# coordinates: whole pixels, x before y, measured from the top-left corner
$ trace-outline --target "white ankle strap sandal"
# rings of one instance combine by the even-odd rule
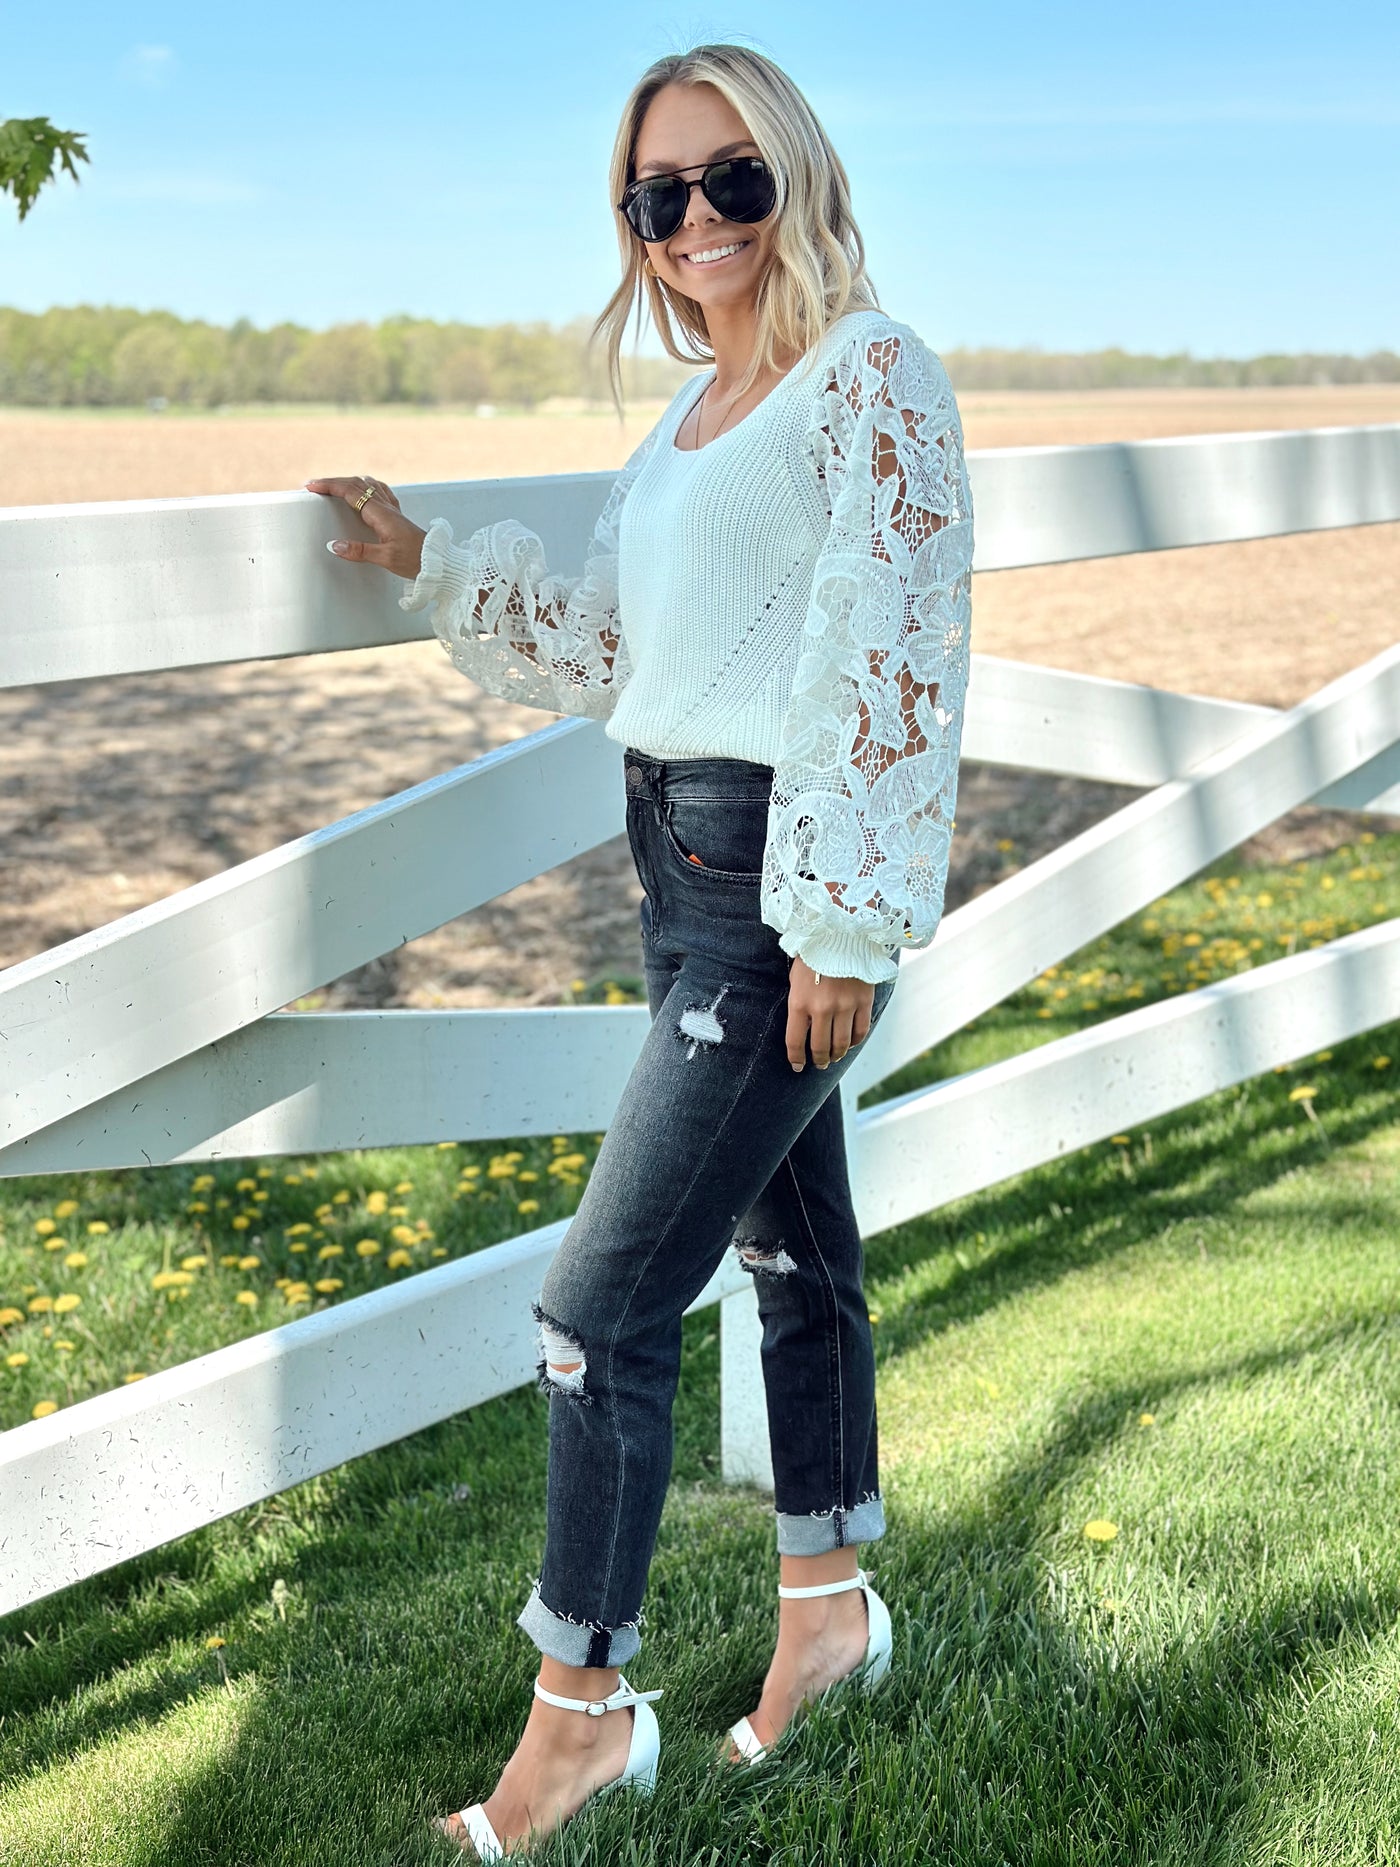
[[[869,1625],[869,1632],[865,1654],[855,1669],[820,1694],[820,1703],[849,1684],[856,1683],[865,1691],[873,1689],[888,1674],[892,1652],[892,1626],[887,1606],[869,1584],[866,1571],[858,1569],[856,1576],[829,1583],[796,1587],[779,1584],[778,1595],[787,1598],[807,1598],[834,1594],[860,1588],[864,1589]],[[758,1763],[771,1753],[759,1739],[746,1716],[730,1728],[730,1736],[743,1759],[750,1764]]]
[[[605,1699],[586,1700],[554,1694],[535,1680],[534,1695],[555,1706],[599,1717],[612,1710],[634,1706],[632,1734],[627,1760],[621,1775],[592,1793],[587,1801],[628,1784],[647,1797],[654,1791],[659,1763],[660,1738],[658,1721],[650,1703],[663,1695],[663,1688],[643,1693],[632,1690],[621,1673],[616,1691]],[[480,1802],[458,1811],[458,1816],[481,1861],[495,1861],[503,1858],[506,1852]],[[432,1826],[446,1835],[448,1818],[434,1818]]]

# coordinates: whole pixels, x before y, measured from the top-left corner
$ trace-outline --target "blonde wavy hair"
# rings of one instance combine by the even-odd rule
[[[679,362],[714,363],[703,306],[645,271],[646,248],[616,205],[635,176],[635,152],[641,125],[654,96],[666,84],[710,84],[734,106],[775,178],[777,223],[768,266],[758,286],[756,343],[753,357],[734,395],[740,396],[790,352],[809,353],[832,322],[852,309],[879,309],[874,286],[865,270],[865,248],[852,212],[847,173],[808,101],[786,73],[763,54],[739,45],[716,42],[659,58],[644,72],[625,103],[610,165],[609,189],[623,263],[622,281],[591,329],[589,346],[606,333],[608,374],[618,415],[623,416],[620,350],[632,305],[636,306],[638,332],[647,305],[667,353]],[[689,343],[683,349],[676,327]]]

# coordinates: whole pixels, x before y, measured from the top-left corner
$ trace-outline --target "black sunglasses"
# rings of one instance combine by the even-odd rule
[[[772,212],[776,199],[776,185],[772,174],[762,157],[737,157],[707,164],[697,180],[705,197],[722,217],[742,225],[760,221]],[[649,176],[630,183],[617,206],[640,239],[649,243],[669,239],[684,222],[694,181],[686,181],[680,171]]]

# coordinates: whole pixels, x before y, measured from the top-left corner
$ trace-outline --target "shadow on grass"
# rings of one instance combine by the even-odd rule
[[[1225,1218],[1249,1197],[1288,1178],[1300,1169],[1324,1166],[1333,1152],[1395,1125],[1396,1105],[1392,1098],[1377,1097],[1373,1106],[1331,1112],[1325,1119],[1328,1147],[1290,1104],[1270,1108],[1262,1099],[1242,1118],[1228,1108],[1204,1119],[1198,1106],[1152,1124],[1156,1159],[1150,1167],[1138,1161],[1132,1183],[1075,1156],[1047,1163],[955,1204],[955,1209],[902,1223],[865,1241],[866,1279],[890,1279],[942,1255],[978,1233],[1007,1235],[1013,1240],[971,1266],[955,1265],[935,1293],[884,1310],[876,1344],[881,1368],[951,1326],[961,1326],[1010,1300],[1053,1285],[1069,1274],[1105,1264],[1187,1222],[1206,1223]],[[1054,1231],[1025,1237],[1026,1226],[1049,1215],[1049,1201],[1066,1198],[1066,1179],[1072,1181],[1073,1216],[1054,1221]],[[1373,1216],[1369,1202],[1340,1192],[1331,1209],[1336,1222]],[[1280,1125],[1296,1114],[1295,1133]]]
[[[906,1512],[881,1550],[879,1586],[895,1613],[896,1672],[876,1700],[853,1695],[814,1715],[776,1768],[716,1777],[709,1768],[718,1735],[757,1702],[776,1624],[770,1500],[705,1480],[717,1446],[717,1348],[712,1317],[687,1318],[677,1466],[648,1591],[646,1642],[633,1682],[664,1685],[662,1786],[651,1805],[599,1805],[536,1852],[542,1860],[824,1861],[1073,1862],[1079,1867],[1263,1861],[1269,1720],[1330,1657],[1389,1628],[1400,1606],[1400,1583],[1284,1578],[1266,1598],[1200,1626],[1188,1577],[1177,1630],[1125,1638],[1048,1592],[1047,1548],[1062,1491],[1123,1432],[1140,1396],[1117,1386],[1067,1407],[1049,1435],[963,1514]],[[334,1850],[386,1867],[459,1858],[425,1828],[426,1816],[487,1794],[525,1719],[535,1651],[512,1623],[537,1562],[543,1532],[545,1416],[532,1387],[455,1418],[8,1619],[1,1763],[11,1784],[164,1716],[212,1686],[212,1660],[142,1676],[164,1647],[254,1618],[227,1651],[238,1697],[238,1732],[221,1761],[182,1772],[156,1827],[128,1858],[146,1867],[302,1867]],[[1225,1152],[1199,1116],[1153,1127],[1161,1157],[1130,1187],[1079,1172],[1072,1225],[1008,1247],[881,1329],[882,1358],[973,1314],[1155,1237],[1174,1219],[1207,1220],[1323,1155],[1317,1142],[1258,1130],[1255,1153]],[[1299,1341],[1153,1382],[1155,1401],[1287,1367],[1388,1320],[1377,1307]],[[1066,1161],[963,1205],[958,1231],[1023,1226]],[[935,1219],[891,1230],[867,1250],[876,1275],[947,1249],[947,1224]],[[74,1815],[97,1829],[100,1810],[53,1812],[53,1851],[33,1854],[34,1866],[76,1860],[62,1840]],[[1394,1118],[1386,1111],[1328,1118],[1334,1146],[1361,1139]],[[277,1575],[293,1588],[291,1620],[282,1624],[267,1605]],[[1085,1236],[1117,1214],[1118,1230]]]
[[[819,1861],[1074,1862],[1077,1867],[1249,1861],[1267,1815],[1268,1721],[1336,1651],[1386,1630],[1400,1608],[1396,1579],[1373,1589],[1353,1576],[1307,1585],[1288,1579],[1247,1609],[1200,1618],[1188,1574],[1177,1627],[1124,1638],[1048,1587],[1047,1546],[1065,1489],[1124,1432],[1138,1397],[1123,1386],[1081,1400],[965,1514],[906,1512],[881,1552],[879,1587],[895,1613],[896,1669],[877,1698],[853,1694],[812,1715],[781,1763],[755,1772],[716,1774],[709,1766],[719,1734],[757,1699],[776,1621],[768,1501],[719,1488],[672,1491],[652,1575],[646,1648],[633,1680],[666,1686],[662,1786],[650,1805],[600,1805],[536,1851],[546,1861]],[[543,1459],[526,1458],[518,1496],[483,1522],[428,1505],[394,1546],[374,1536],[387,1498],[405,1499],[473,1456],[472,1437],[450,1424],[395,1447],[395,1470],[382,1453],[343,1470],[354,1479],[319,1513],[302,1556],[288,1565],[299,1588],[326,1595],[319,1611],[232,1643],[240,1727],[225,1759],[181,1774],[158,1828],[130,1857],[146,1867],[294,1867],[349,1849],[358,1863],[403,1867],[455,1857],[425,1818],[488,1793],[525,1720],[534,1653],[511,1623],[512,1578],[543,1524],[538,1498],[509,1533],[520,1499],[542,1493]],[[176,1708],[197,1683],[186,1667],[83,1714],[79,1681],[54,1677],[55,1695],[75,1694],[56,1732],[43,1716],[23,1766],[35,1770]],[[1289,1343],[1155,1382],[1159,1402],[1290,1367],[1387,1320],[1377,1309]],[[465,1424],[486,1436],[523,1402],[518,1395],[476,1410]],[[139,1622],[149,1652],[170,1634],[159,1617]],[[69,1861],[57,1838],[84,1809],[54,1816],[55,1861]],[[261,1579],[242,1591],[242,1606],[266,1595]],[[240,1606],[239,1590],[222,1589],[219,1609]]]

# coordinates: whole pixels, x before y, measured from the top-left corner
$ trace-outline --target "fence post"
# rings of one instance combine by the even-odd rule
[[[760,1355],[762,1327],[753,1280],[747,1277],[744,1287],[720,1300],[721,1376],[721,1473],[725,1483],[753,1485],[772,1492],[773,1480],[766,1403]]]

